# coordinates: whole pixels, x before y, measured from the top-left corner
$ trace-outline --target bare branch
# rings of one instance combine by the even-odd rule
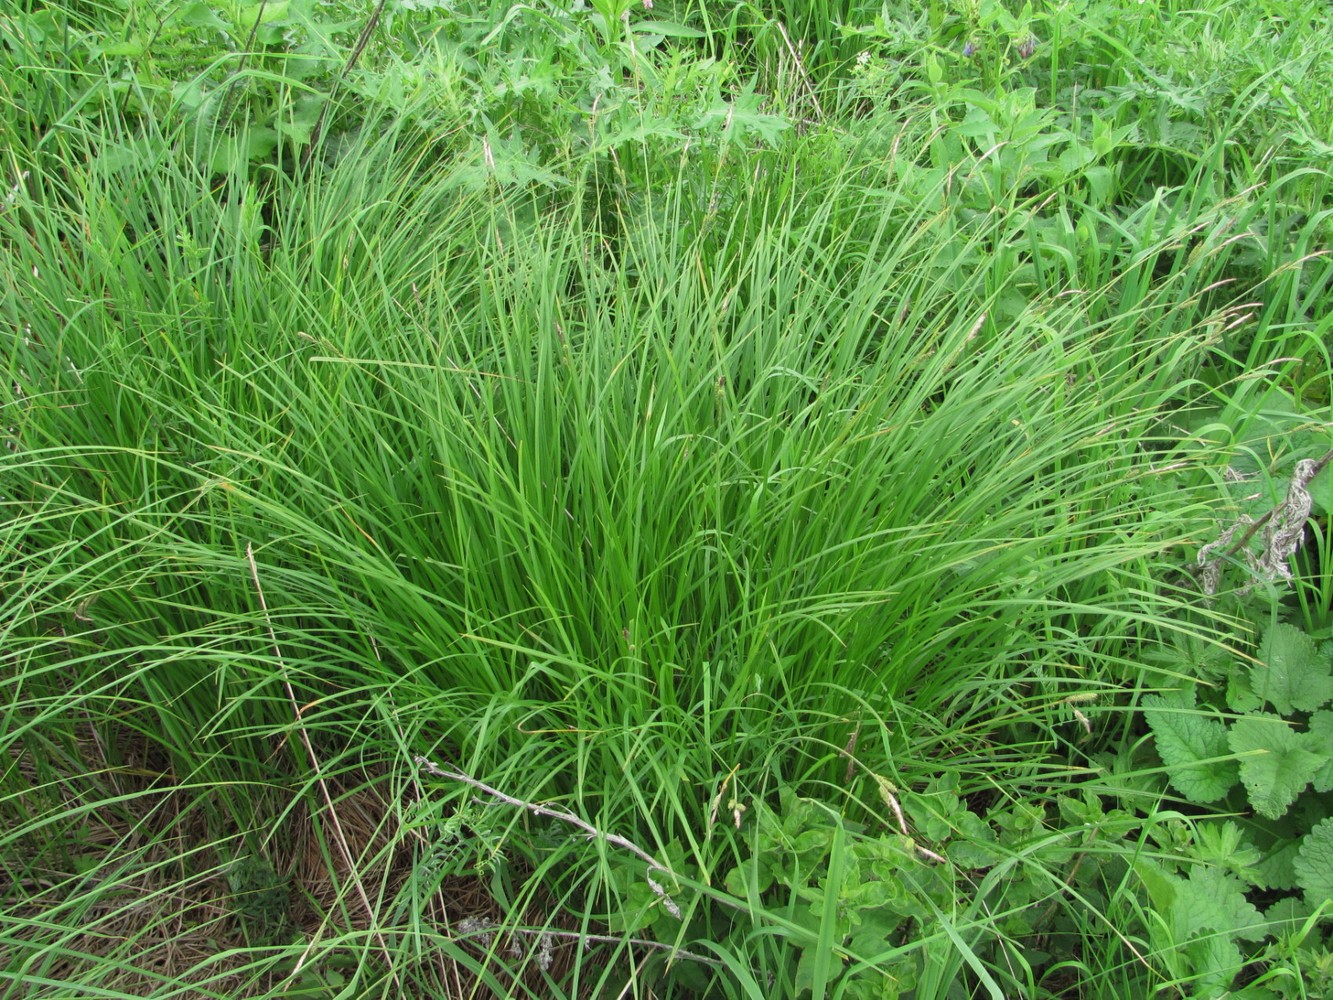
[[[534,814],[558,820],[583,830],[589,837],[602,839],[609,843],[627,850],[647,863],[650,872],[661,871],[674,879],[679,878],[669,867],[659,862],[651,855],[627,839],[617,834],[604,832],[569,811],[526,801],[507,794],[463,773],[442,768],[423,756],[417,755],[413,760],[425,770],[434,776],[456,781],[477,789],[499,801],[525,810]],[[648,884],[661,899],[663,907],[678,919],[682,919],[680,908],[667,894],[662,886],[649,877]]]

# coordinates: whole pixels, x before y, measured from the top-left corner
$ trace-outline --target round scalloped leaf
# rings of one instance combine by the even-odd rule
[[[1302,841],[1294,865],[1299,887],[1304,890],[1306,902],[1316,905],[1333,898],[1333,816],[1318,823]]]

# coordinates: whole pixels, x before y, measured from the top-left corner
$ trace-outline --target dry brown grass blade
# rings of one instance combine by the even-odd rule
[[[334,841],[346,865],[355,890],[368,920],[368,926],[386,963],[388,974],[401,995],[402,986],[398,979],[391,953],[377,925],[376,914],[356,867],[356,861],[350,850],[333,800],[324,777],[322,766],[302,722],[300,707],[294,693],[269,612],[259,577],[252,544],[247,541],[246,554],[257,596],[273,648],[283,686],[293,711],[294,722],[326,807],[334,835]],[[299,971],[303,962],[298,962],[294,972]]]

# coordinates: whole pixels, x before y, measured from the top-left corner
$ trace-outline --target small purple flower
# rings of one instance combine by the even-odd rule
[[[975,44],[971,39],[965,45],[963,49],[963,54],[965,58],[971,58],[975,53],[977,49]]]
[[[1034,35],[1029,35],[1024,42],[1022,42],[1018,48],[1018,52],[1021,58],[1025,60],[1031,57],[1035,51],[1038,44],[1037,40]]]

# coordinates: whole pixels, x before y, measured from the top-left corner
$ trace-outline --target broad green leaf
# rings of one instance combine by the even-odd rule
[[[321,95],[305,95],[297,100],[289,118],[277,122],[277,130],[293,140],[299,146],[309,145],[315,127],[319,121],[326,99]]]
[[[1302,841],[1294,865],[1299,886],[1304,891],[1307,902],[1315,906],[1333,898],[1333,818],[1326,818],[1315,826]]]
[[[101,45],[95,45],[91,47],[93,52],[104,57],[115,58],[138,58],[144,54],[144,45],[136,36],[126,39],[114,40]]]
[[[1159,913],[1167,913],[1174,906],[1179,894],[1180,879],[1166,871],[1160,864],[1146,857],[1141,857],[1132,865],[1146,891],[1155,911]]]
[[[1070,826],[1095,827],[1105,819],[1105,811],[1099,797],[1091,792],[1085,792],[1083,798],[1075,798],[1071,796],[1061,796],[1057,798],[1057,807],[1062,819]]]
[[[970,811],[964,810],[953,817],[957,827],[956,837],[947,846],[946,853],[950,861],[963,868],[983,868],[998,864],[1005,854],[997,848],[997,838],[995,833],[983,819]]]
[[[1178,939],[1183,940],[1198,936],[1200,931],[1211,930],[1229,936],[1254,941],[1262,940],[1266,933],[1265,921],[1260,913],[1246,898],[1244,884],[1235,876],[1214,867],[1200,864],[1192,867],[1188,879],[1176,884],[1176,898],[1172,916]]]
[[[1286,811],[1325,763],[1325,758],[1307,748],[1308,737],[1294,732],[1284,720],[1269,713],[1258,713],[1238,720],[1229,732],[1228,741],[1231,748],[1240,758],[1240,776],[1253,806],[1262,815],[1276,819]]]
[[[1279,623],[1265,634],[1259,653],[1260,662],[1250,669],[1250,685],[1255,694],[1272,704],[1281,715],[1290,715],[1293,710],[1312,711],[1324,705],[1333,695],[1333,677],[1330,672],[1333,650],[1326,646],[1323,650],[1317,648],[1313,639],[1301,629],[1286,623]]]
[[[177,17],[180,24],[193,28],[214,30],[225,33],[228,29],[227,23],[221,19],[211,5],[203,0],[193,0],[177,10]]]
[[[280,2],[260,3],[255,3],[244,5],[237,11],[236,24],[246,30],[253,28],[256,23],[267,24],[284,19],[288,16],[291,4],[288,0],[280,0]]]
[[[1227,705],[1235,712],[1244,713],[1256,711],[1262,708],[1263,700],[1251,689],[1250,671],[1244,664],[1237,662],[1232,666],[1228,675],[1228,682],[1226,698]]]
[[[1010,808],[992,816],[993,822],[999,830],[1001,843],[1007,846],[1012,846],[1025,842],[1043,829],[1046,817],[1044,806],[1031,802],[1017,802]]]
[[[1274,934],[1286,931],[1296,931],[1313,915],[1315,908],[1299,897],[1290,895],[1283,895],[1273,901],[1264,911],[1265,919],[1274,930]]]
[[[1277,837],[1266,846],[1267,853],[1255,867],[1257,876],[1256,883],[1259,887],[1270,890],[1290,890],[1296,886],[1294,863],[1299,842],[1294,835]]]
[[[1197,803],[1209,803],[1221,798],[1235,785],[1238,777],[1237,763],[1229,758],[1226,727],[1218,720],[1208,717],[1194,705],[1194,692],[1175,692],[1168,696],[1150,695],[1144,698],[1144,713],[1155,739],[1157,751],[1167,769],[1171,783],[1188,799]]]
[[[272,154],[278,143],[278,135],[274,129],[265,127],[255,127],[238,136],[232,136],[218,143],[211,152],[210,167],[215,174],[226,174],[244,168],[247,164],[262,161]]]
[[[755,897],[772,886],[775,874],[772,865],[763,863],[755,864],[748,863],[729,869],[724,880],[724,886],[727,892],[733,896],[744,899]],[[754,880],[752,884],[747,884],[753,875]]]
[[[1312,715],[1309,722],[1308,735],[1311,742],[1310,748],[1313,752],[1325,755],[1326,761],[1312,779],[1314,790],[1321,793],[1333,790],[1333,711],[1319,711]]]
[[[858,862],[864,865],[869,879],[887,881],[897,883],[903,870],[917,865],[913,849],[913,843],[909,838],[896,834],[887,834],[879,837],[855,841],[852,850]]]

